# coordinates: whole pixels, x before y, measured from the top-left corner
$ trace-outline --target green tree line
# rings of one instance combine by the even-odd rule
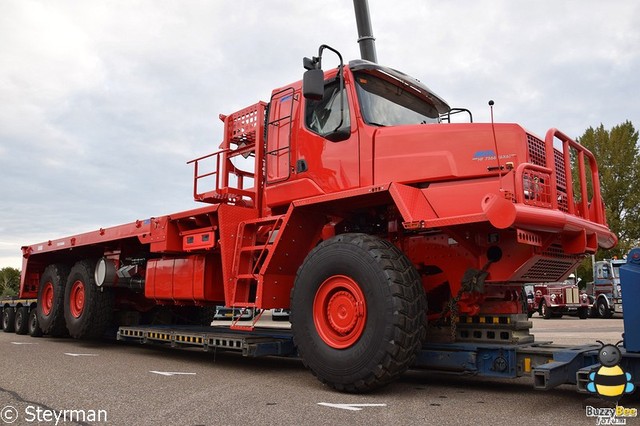
[[[0,297],[14,296],[18,294],[19,287],[20,283],[20,270],[10,267],[5,267],[0,269]]]
[[[618,237],[619,241],[617,246],[609,250],[597,250],[596,259],[610,259],[614,257],[621,258],[632,248],[640,243],[640,160],[638,142],[639,134],[630,121],[626,121],[607,130],[602,124],[597,128],[590,127],[576,141],[592,152],[596,158],[599,172],[601,192],[605,206],[606,216],[609,227]],[[591,259],[586,259],[578,269],[578,275],[586,281],[592,280]],[[590,192],[592,187],[590,181]]]

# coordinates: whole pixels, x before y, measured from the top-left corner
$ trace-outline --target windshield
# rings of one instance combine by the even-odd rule
[[[388,126],[435,123],[439,123],[439,114],[435,107],[425,100],[420,98],[408,90],[383,79],[367,73],[355,73],[357,93],[360,104],[361,112],[367,124],[382,126]]]

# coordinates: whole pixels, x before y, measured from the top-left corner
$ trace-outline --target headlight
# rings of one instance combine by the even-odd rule
[[[588,298],[587,294],[583,293],[581,296],[582,301],[583,303],[587,303],[588,302]]]
[[[551,294],[550,297],[551,300],[554,304],[556,300],[556,294]]]
[[[536,198],[536,196],[540,191],[539,183],[539,179],[537,176],[523,175],[523,186],[524,194],[525,198],[531,200]]]

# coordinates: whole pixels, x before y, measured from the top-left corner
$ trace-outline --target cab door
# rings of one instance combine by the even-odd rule
[[[296,170],[305,170],[299,172],[299,176],[310,180],[326,194],[359,186],[359,147],[357,126],[350,124],[356,121],[352,119],[353,104],[348,85],[340,92],[339,79],[333,78],[326,81],[323,99],[318,101],[304,99],[304,115],[301,125],[301,130],[297,139],[296,152]]]

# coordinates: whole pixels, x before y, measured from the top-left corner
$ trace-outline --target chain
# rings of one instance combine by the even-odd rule
[[[488,274],[486,271],[492,262],[488,262],[481,270],[470,269],[466,271],[461,284],[462,284],[456,296],[451,298],[442,312],[439,319],[435,322],[438,324],[444,324],[444,320],[447,313],[450,313],[450,336],[453,342],[456,340],[457,327],[457,323],[459,319],[459,308],[458,303],[463,293],[463,292],[482,291],[484,286],[484,280]]]

